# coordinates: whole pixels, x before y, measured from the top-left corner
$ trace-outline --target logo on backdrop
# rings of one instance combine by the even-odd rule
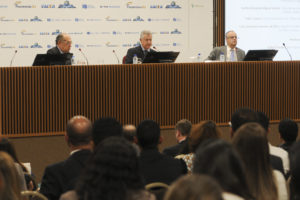
[[[159,19],[157,18],[148,18],[149,23],[150,22],[155,21],[153,22],[164,21],[170,21],[170,19],[168,18],[162,19],[164,18]]]
[[[70,4],[71,3],[67,0],[63,2],[65,3],[63,4],[61,4],[57,7],[60,8],[76,8],[74,5]]]
[[[175,18],[171,19],[175,22],[183,21],[181,20],[183,19],[177,18],[173,17]]]
[[[98,48],[104,46],[100,44],[87,44],[86,47],[91,48]]]
[[[99,8],[107,8],[105,9],[110,8],[120,8],[120,6],[118,5],[100,5]]]
[[[36,35],[36,33],[27,32],[26,30],[22,30],[21,33],[21,35]]]
[[[82,8],[85,9],[92,9],[96,7],[94,5],[86,4],[82,4]]]
[[[40,46],[37,42],[35,43],[34,44],[29,47],[31,48],[42,48],[41,44]]]
[[[172,9],[173,8],[177,9],[182,8],[178,5],[177,5],[175,1],[172,1],[170,5],[166,5],[167,10],[168,9]]]
[[[38,18],[38,16],[33,17],[35,18],[30,19],[30,21],[35,22],[41,22],[42,20]]]
[[[142,9],[147,7],[144,5],[133,5],[133,2],[127,2],[126,5],[127,8],[134,9]]]
[[[0,8],[8,8],[8,5],[0,5]]]
[[[174,42],[173,44],[174,48],[176,46],[182,46],[182,44]]]
[[[75,22],[84,22],[84,19],[82,18],[75,18],[75,20],[74,18]]]
[[[139,16],[137,16],[137,17],[132,20],[135,21],[144,21],[144,19],[143,19]]]
[[[105,43],[106,47],[118,47],[120,45],[114,44],[111,43],[111,42],[107,42]]]
[[[109,16],[108,16],[104,19],[107,21],[120,21],[118,19],[112,18]]]
[[[8,22],[15,21],[15,19],[8,19],[4,16],[1,16],[0,19],[1,22]]]
[[[55,5],[53,4],[43,4],[42,3],[41,8],[55,8]]]
[[[36,8],[36,5],[24,5],[23,6],[22,1],[16,1],[15,3],[15,7],[18,8]]]
[[[20,50],[21,49],[28,48],[30,47],[27,45],[19,45]]]
[[[3,32],[1,33],[0,31],[0,35],[6,36],[7,34],[7,36],[10,35],[16,35],[16,33],[10,32]]]
[[[161,9],[165,6],[162,5],[150,5],[150,9]]]
[[[3,48],[15,48],[15,46],[6,45],[5,43],[1,43],[0,47]]]
[[[119,31],[112,31],[112,34],[115,35],[120,35],[123,34]]]
[[[171,31],[171,34],[183,34],[177,29],[177,28],[173,30],[175,31]]]

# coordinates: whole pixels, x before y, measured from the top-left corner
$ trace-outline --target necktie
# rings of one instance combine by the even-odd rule
[[[148,52],[147,50],[144,50],[144,58],[147,56]]]
[[[231,61],[235,61],[234,49],[231,49],[230,52],[231,52],[230,55],[230,59]]]

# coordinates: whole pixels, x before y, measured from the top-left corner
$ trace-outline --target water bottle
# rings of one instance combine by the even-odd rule
[[[138,58],[136,54],[134,54],[133,59],[133,64],[138,64]]]
[[[72,56],[71,61],[71,65],[75,65],[75,56]]]
[[[220,60],[219,58],[220,62],[225,62],[225,56],[223,52],[221,52],[220,55]]]
[[[197,62],[201,62],[201,55],[202,54],[198,53],[197,58]]]

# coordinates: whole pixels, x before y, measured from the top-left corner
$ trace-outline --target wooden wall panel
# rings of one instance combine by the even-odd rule
[[[64,133],[67,120],[76,114],[85,115],[93,121],[100,117],[113,116],[124,124],[132,123],[137,125],[143,119],[150,118],[159,122],[163,128],[173,127],[177,121],[183,118],[188,118],[194,123],[204,120],[213,120],[220,124],[226,124],[230,120],[232,112],[238,107],[248,107],[266,112],[271,120],[279,120],[285,117],[300,119],[300,62],[295,61],[291,62],[244,62],[210,63],[153,64],[135,65],[72,66],[34,67],[24,67],[0,68],[0,82],[1,104],[0,126],[2,134],[11,137],[57,135]]]

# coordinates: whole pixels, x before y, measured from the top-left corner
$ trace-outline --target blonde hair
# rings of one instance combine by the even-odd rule
[[[0,199],[11,200],[21,200],[21,199],[20,178],[17,172],[15,164],[12,158],[5,152],[0,151]]]

